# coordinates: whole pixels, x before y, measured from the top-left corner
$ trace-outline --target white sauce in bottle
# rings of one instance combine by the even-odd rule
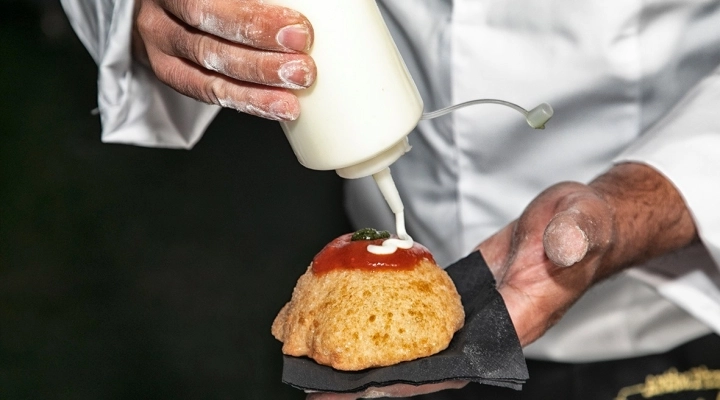
[[[393,254],[398,248],[407,249],[411,248],[414,243],[413,239],[406,233],[404,214],[404,208],[403,204],[391,175],[389,168],[386,168],[373,175],[375,181],[388,204],[395,215],[396,228],[397,238],[392,238],[384,240],[382,245],[368,245],[367,250],[371,253],[380,255]]]
[[[392,148],[403,149],[402,142],[418,123],[423,111],[423,102],[387,27],[375,0],[265,0],[265,3],[283,6],[299,11],[311,21],[315,39],[310,54],[318,67],[318,77],[310,89],[296,91],[302,113],[296,121],[280,122],[290,144],[300,163],[308,168],[320,170],[339,170],[338,174],[345,178],[358,178],[369,175],[379,169],[363,174],[355,174],[345,169],[363,163]],[[405,152],[401,152],[385,166],[389,165]],[[248,3],[236,0],[237,4]]]

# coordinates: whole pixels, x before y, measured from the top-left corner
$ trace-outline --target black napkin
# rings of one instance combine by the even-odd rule
[[[466,316],[464,327],[455,334],[447,349],[431,356],[390,366],[353,372],[340,371],[318,364],[309,358],[284,356],[282,381],[301,390],[332,392],[357,392],[372,386],[379,387],[400,383],[417,385],[441,382],[448,380],[467,380],[483,384],[512,388],[520,391],[528,375],[524,357],[517,336],[502,298],[495,288],[495,281],[480,253],[476,251],[448,267],[446,271],[454,282],[461,297]]]

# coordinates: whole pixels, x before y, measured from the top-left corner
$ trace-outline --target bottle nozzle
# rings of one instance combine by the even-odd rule
[[[403,212],[404,208],[401,198],[394,182],[389,168],[386,168],[372,175],[387,203],[394,214],[397,214]]]
[[[548,103],[543,103],[528,111],[526,117],[528,124],[532,127],[536,129],[544,129],[546,123],[550,120],[554,113],[553,109]]]
[[[444,108],[432,112],[424,113],[421,118],[424,120],[436,118],[451,112],[460,108],[477,104],[498,104],[512,108],[524,115],[528,123],[532,128],[539,129],[544,129],[544,126],[553,115],[553,109],[549,104],[543,103],[536,107],[528,111],[516,104],[501,100],[493,99],[476,99]]]

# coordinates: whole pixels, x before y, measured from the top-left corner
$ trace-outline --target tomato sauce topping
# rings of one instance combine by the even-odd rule
[[[422,259],[434,260],[428,249],[418,243],[414,243],[413,247],[409,249],[398,248],[393,254],[380,255],[371,253],[366,249],[369,244],[381,245],[384,239],[351,241],[352,234],[347,234],[337,238],[324,247],[314,258],[312,262],[313,273],[320,274],[336,269],[386,270],[396,269],[403,270],[411,270]]]

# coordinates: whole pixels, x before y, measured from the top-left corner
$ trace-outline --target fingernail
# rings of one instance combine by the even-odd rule
[[[283,86],[289,89],[302,89],[311,85],[313,81],[311,71],[306,62],[302,60],[293,60],[282,65],[278,71],[279,78],[284,82]]]
[[[306,52],[309,48],[310,44],[310,36],[308,27],[303,24],[298,24],[294,25],[290,25],[282,28],[278,33],[276,37],[277,43],[287,49],[294,51]]]

